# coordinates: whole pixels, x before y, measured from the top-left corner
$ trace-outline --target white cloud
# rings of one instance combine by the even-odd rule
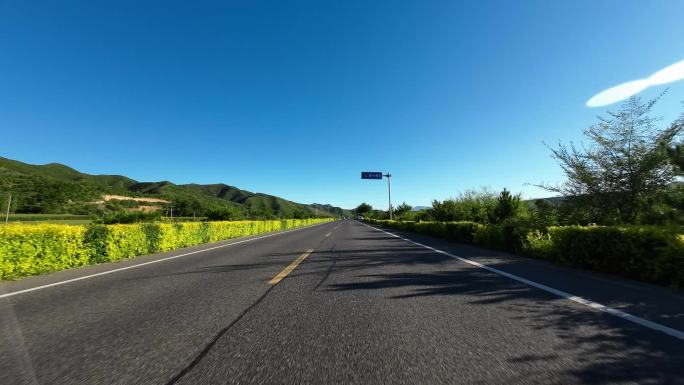
[[[684,79],[684,60],[662,69],[654,73],[647,78],[630,81],[605,90],[595,95],[587,101],[586,105],[590,107],[598,107],[612,104],[625,99],[638,93],[651,86],[662,85]]]

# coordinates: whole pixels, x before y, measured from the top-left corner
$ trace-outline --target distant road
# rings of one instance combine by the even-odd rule
[[[675,332],[684,330],[684,295],[673,290],[560,267],[537,261],[395,231],[389,234],[349,219],[273,235],[231,241],[0,284],[0,377],[0,384],[246,384],[275,383],[324,384],[581,383],[684,383],[684,342]],[[562,297],[540,287],[568,293],[652,323],[648,327]],[[536,287],[449,256],[444,252],[534,283]],[[392,236],[396,234],[426,246]]]

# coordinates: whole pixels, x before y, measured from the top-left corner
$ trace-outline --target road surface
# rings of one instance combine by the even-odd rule
[[[675,332],[684,330],[684,296],[678,291],[555,266],[542,262],[414,235],[390,232],[421,243],[416,244],[350,219],[267,236],[234,240],[0,284],[0,384],[316,384],[599,383],[684,383],[684,341]],[[539,288],[540,284],[630,314],[635,320],[621,318]],[[530,281],[531,285],[452,257],[457,256]]]

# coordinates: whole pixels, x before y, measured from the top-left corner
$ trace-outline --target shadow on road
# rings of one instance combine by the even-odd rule
[[[561,364],[569,356],[577,357],[571,368],[565,371],[580,383],[684,383],[684,344],[677,339],[597,311],[586,309],[554,295],[475,267],[465,265],[450,258],[408,244],[406,248],[362,250],[338,250],[338,263],[334,270],[366,270],[369,274],[358,275],[346,282],[330,284],[326,288],[330,292],[341,291],[368,290],[377,291],[388,300],[402,300],[438,296],[447,297],[454,296],[465,297],[469,304],[484,306],[496,306],[501,309],[502,316],[532,325],[537,330],[550,331],[563,342],[556,348],[558,354],[522,354],[509,359],[509,363],[532,363],[536,366],[569,367]],[[397,269],[377,269],[381,267],[419,265],[427,266],[419,272],[396,272]],[[504,271],[526,262],[513,259],[496,265]],[[390,241],[397,238],[376,236],[358,239]],[[482,250],[470,247],[469,252],[482,254]],[[682,316],[683,310],[672,316]],[[431,269],[435,265],[445,265]]]

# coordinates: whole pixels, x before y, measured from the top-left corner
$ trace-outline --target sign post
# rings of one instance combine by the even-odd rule
[[[383,176],[387,178],[388,182],[388,199],[389,217],[391,221],[393,217],[391,199],[391,173],[384,174],[381,172],[361,172],[361,179],[382,179]]]
[[[391,175],[389,172],[383,176],[387,177],[388,183],[388,199],[389,213],[389,217],[391,221],[393,218],[393,212],[391,200]]]

